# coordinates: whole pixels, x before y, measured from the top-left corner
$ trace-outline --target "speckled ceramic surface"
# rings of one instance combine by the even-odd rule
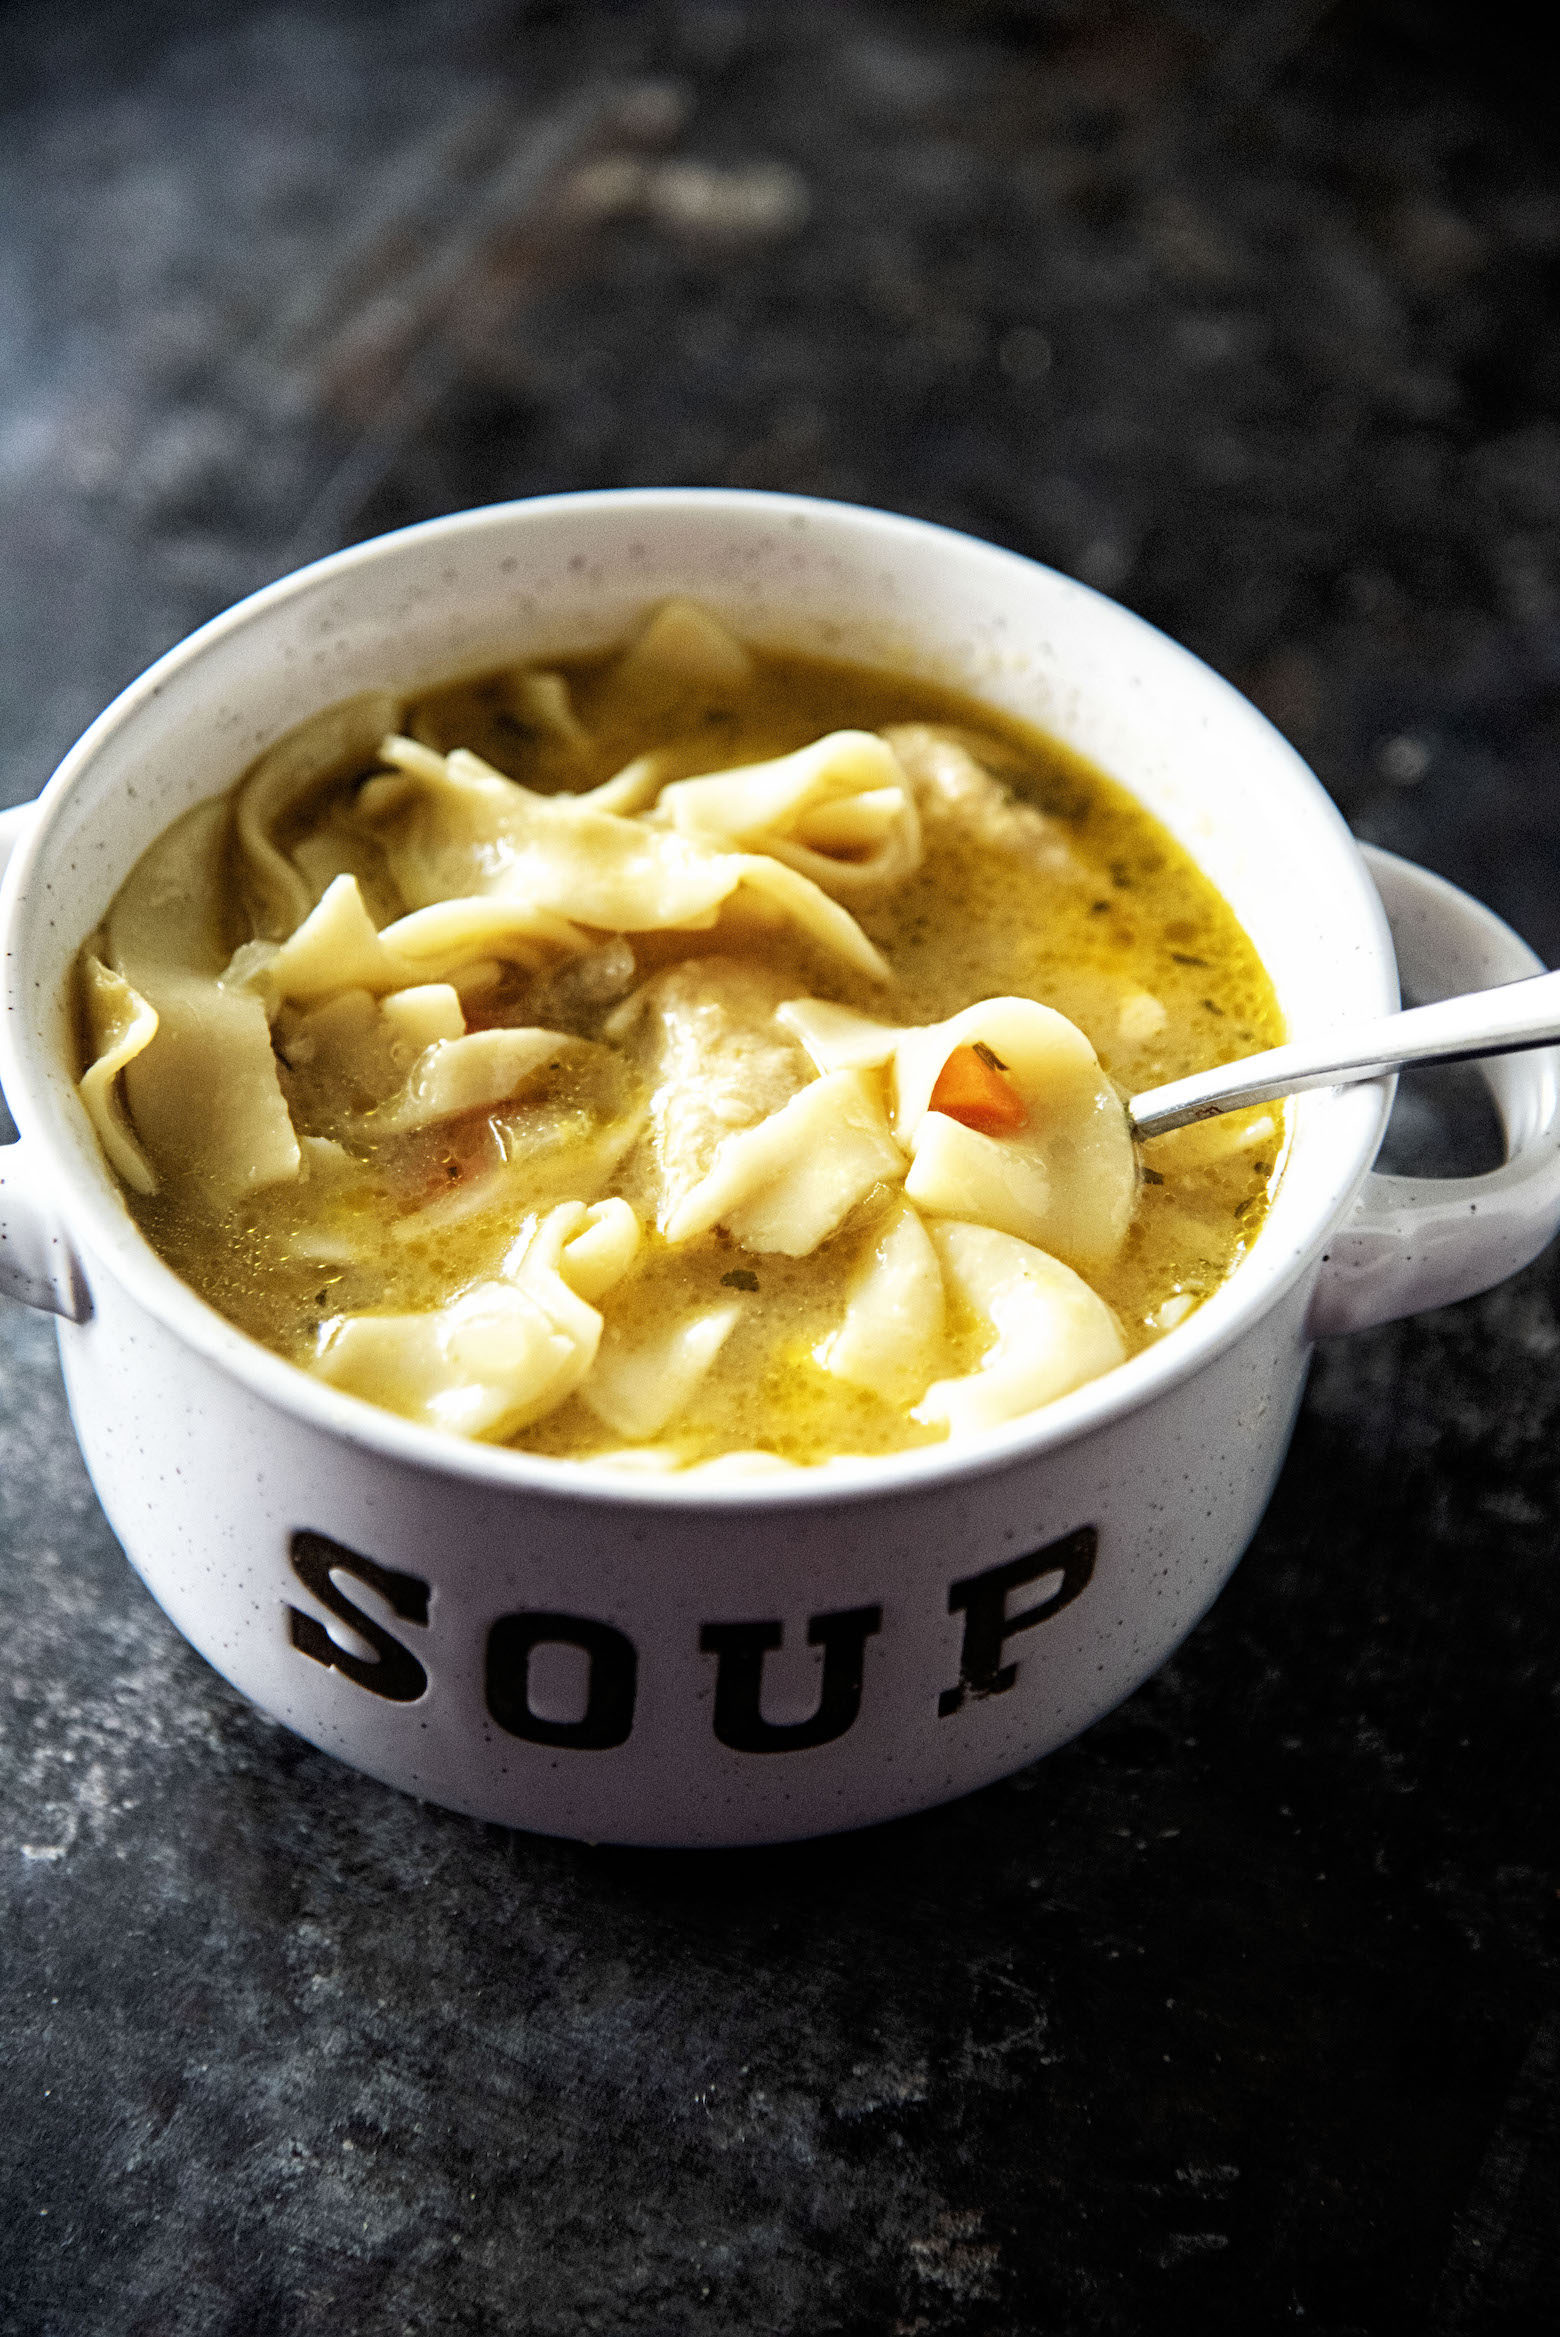
[[[24,1138],[0,1189],[8,1286],[59,1313],[68,1390],[92,1478],[132,1561],[183,1632],[242,1691],[315,1743],[407,1790],[511,1825],[626,1843],[738,1843],[803,1836],[920,1808],[1020,1767],[1107,1711],[1159,1665],[1215,1595],[1254,1529],[1287,1444],[1312,1338],[1484,1288],[1537,1252],[1560,1218],[1554,1063],[1548,1053],[1509,1063],[1494,1080],[1512,1158],[1489,1177],[1443,1186],[1367,1177],[1390,1097],[1368,1087],[1302,1099],[1281,1189],[1250,1259],[1184,1328],[1122,1369],[978,1445],[698,1491],[441,1439],[320,1387],[205,1310],[144,1246],[97,1154],[67,1071],[66,978],[72,955],[145,845],[187,806],[220,790],[276,734],[347,692],[610,640],[665,594],[696,591],[752,639],[916,666],[1033,717],[1123,779],[1195,852],[1261,948],[1296,1036],[1390,1008],[1397,978],[1382,909],[1354,844],[1305,767],[1256,712],[1186,653],[1086,588],[965,537],[840,505],[744,494],[651,492],[566,497],[463,515],[347,552],[240,605],[156,666],[92,727],[22,831],[6,893],[5,1087]],[[1379,869],[1423,994],[1521,975],[1537,963],[1495,918],[1440,882],[1383,857]]]

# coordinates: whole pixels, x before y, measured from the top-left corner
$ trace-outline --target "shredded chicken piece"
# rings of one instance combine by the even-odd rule
[[[651,1084],[648,1127],[621,1182],[643,1215],[653,1215],[663,1226],[681,1199],[703,1178],[722,1139],[775,1113],[814,1076],[805,1052],[773,1021],[775,1006],[795,992],[795,981],[749,962],[713,956],[684,961],[660,972],[625,1004],[636,1022],[639,1051]]]
[[[1057,823],[1015,794],[985,765],[957,731],[937,725],[912,723],[891,726],[882,733],[912,783],[922,818],[929,826],[958,825],[977,842],[1023,856],[1048,874],[1076,880],[1083,872]]]

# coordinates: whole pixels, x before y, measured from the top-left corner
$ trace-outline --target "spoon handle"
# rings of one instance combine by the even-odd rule
[[[1560,972],[1550,972],[1494,989],[1466,994],[1270,1050],[1150,1090],[1130,1101],[1126,1109],[1134,1137],[1144,1140],[1231,1110],[1323,1086],[1345,1085],[1385,1076],[1407,1066],[1448,1063],[1528,1050],[1560,1040]]]

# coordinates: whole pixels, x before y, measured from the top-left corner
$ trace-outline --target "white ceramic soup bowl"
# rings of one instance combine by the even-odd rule
[[[0,1159],[0,1281],[56,1314],[69,1401],[95,1488],[134,1565],[180,1630],[240,1691],[309,1740],[384,1781],[492,1821],[597,1840],[695,1846],[776,1840],[869,1823],[968,1791],[1053,1749],[1132,1692],[1202,1615],[1247,1545],[1285,1454],[1312,1340],[1486,1288],[1536,1254],[1560,1220],[1556,1061],[1546,1052],[1491,1067],[1510,1157],[1490,1176],[1439,1184],[1370,1175],[1391,1100],[1388,1082],[1301,1098],[1279,1191],[1249,1256],[1218,1293],[1150,1352],[984,1441],[765,1479],[679,1483],[466,1443],[409,1425],[306,1376],[228,1326],[169,1271],[132,1224],[77,1099],[69,998],[72,958],[144,848],[187,807],[224,790],[277,734],[348,693],[616,642],[663,596],[698,595],[749,640],[912,670],[1030,718],[1120,779],[1190,849],[1257,943],[1296,1037],[1391,1010],[1399,981],[1388,925],[1366,864],[1318,783],[1265,720],[1194,658],[1095,592],[991,546],[897,517],[817,501],[725,492],[606,492],[471,511],[352,549],[260,592],[175,648],[98,718],[36,804],[7,816],[2,1079],[22,1140]],[[1490,913],[1423,871],[1373,855],[1409,983],[1423,997],[1526,975],[1537,961]]]

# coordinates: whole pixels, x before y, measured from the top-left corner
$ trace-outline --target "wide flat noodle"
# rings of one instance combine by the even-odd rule
[[[879,895],[914,874],[922,859],[921,829],[913,792],[891,748],[874,733],[841,729],[781,758],[673,782],[660,793],[655,812],[680,833],[718,849],[766,854],[796,871],[837,900]]]
[[[146,1153],[161,1176],[202,1188],[209,1202],[225,1208],[255,1190],[297,1177],[302,1159],[281,1089],[265,1011],[256,995],[218,981],[224,953],[217,913],[229,807],[218,801],[186,815],[143,856],[113,904],[107,924],[109,960],[158,1015],[157,1031],[123,1071],[125,1101]]]
[[[587,937],[559,917],[507,899],[461,899],[437,902],[377,930],[363,902],[357,879],[347,874],[337,878],[297,931],[276,949],[240,952],[233,974],[272,999],[302,1001],[325,998],[344,988],[361,988],[378,995],[441,982],[487,956],[535,967],[558,955],[585,949]]]
[[[159,1179],[130,1124],[118,1083],[120,1074],[149,1044],[159,1027],[156,1011],[121,975],[90,953],[85,960],[83,989],[93,1061],[78,1085],[83,1103],[110,1164],[133,1190],[148,1195],[158,1191]]]
[[[378,834],[402,897],[419,908],[479,898],[516,901],[574,924],[618,933],[709,930],[732,897],[745,887],[787,922],[876,980],[888,978],[887,964],[851,916],[810,880],[766,855],[731,852],[599,806],[585,796],[535,794],[461,749],[450,754],[435,774],[430,749],[389,737],[380,750],[397,775],[368,783],[358,801]]]
[[[728,693],[745,689],[754,677],[753,661],[746,650],[711,612],[689,599],[672,599],[661,605],[617,663],[611,676],[614,687],[638,697],[670,687],[680,690],[702,689]]]
[[[1037,1242],[1062,1216],[1043,1152],[971,1129],[940,1112],[928,1112],[915,1130],[913,1161],[906,1180],[907,1196],[930,1214],[958,1217]]]
[[[901,1180],[905,1161],[889,1130],[878,1082],[870,1073],[840,1072],[805,1086],[788,1104],[752,1129],[727,1137],[717,1150],[710,1171],[678,1205],[664,1227],[669,1241],[685,1241],[722,1224],[750,1251],[809,1255],[877,1185]]]
[[[536,795],[462,749],[449,754],[438,778],[428,771],[426,749],[410,765],[397,739],[383,741],[384,758],[401,766],[404,775],[371,782],[360,798],[363,814],[378,827],[392,872],[406,900],[415,907],[466,896],[504,894],[600,929],[625,932],[673,927],[707,928],[738,879],[723,857],[573,796]]]
[[[599,1345],[603,1319],[594,1304],[628,1269],[639,1241],[638,1223],[622,1201],[610,1200],[590,1208],[571,1202],[554,1209],[517,1241],[498,1276],[431,1312],[350,1315],[323,1324],[311,1369],[329,1383],[414,1421],[473,1438],[500,1439],[547,1415],[571,1394],[589,1370]]]
[[[306,875],[275,842],[276,826],[332,780],[351,775],[374,763],[380,739],[401,726],[403,701],[385,691],[368,691],[346,700],[293,729],[260,757],[236,795],[233,822],[245,902],[260,938],[282,939],[306,916],[317,895]]]
[[[821,1073],[850,1068],[874,1068],[889,1062],[904,1032],[835,1003],[811,998],[793,998],[780,1004],[774,1019],[800,1043]]]
[[[638,1340],[615,1336],[609,1325],[590,1370],[579,1389],[581,1401],[615,1433],[630,1439],[656,1436],[684,1411],[708,1373],[739,1318],[741,1306],[731,1303],[699,1311]]]
[[[389,1101],[377,1125],[390,1132],[408,1133],[469,1112],[491,1109],[520,1095],[549,1066],[556,1067],[560,1058],[578,1053],[586,1043],[569,1035],[542,1028],[498,1028],[431,1043],[415,1061],[400,1094]]]
[[[149,1154],[163,1175],[200,1185],[218,1206],[227,1206],[262,1188],[296,1178],[302,1163],[299,1148],[280,1086],[265,1012],[257,997],[223,990],[217,984],[169,978],[156,987],[159,1026],[154,1040],[125,1070],[126,1099]]]
[[[1125,1360],[1126,1347],[1113,1313],[1079,1276],[1060,1261],[1007,1234],[976,1225],[943,1222],[929,1228],[950,1295],[992,1333],[976,1372],[934,1382],[911,1415],[924,1424],[946,1426],[951,1437],[969,1435],[1002,1425],[1060,1397]]]
[[[944,1342],[945,1301],[942,1269],[935,1248],[914,1208],[901,1199],[873,1234],[847,1287],[843,1321],[815,1350],[815,1360],[834,1376],[896,1404],[910,1405],[924,1392],[941,1359]]]
[[[597,810],[630,816],[649,808],[655,801],[678,759],[657,748],[636,756],[610,779],[578,795],[576,800]]]
[[[544,1219],[536,1235],[504,1269],[515,1272],[523,1283],[531,1273],[561,1272],[573,1290],[592,1303],[608,1293],[631,1267],[641,1244],[641,1229],[634,1211],[618,1196],[581,1209],[575,1204],[563,1205],[572,1212],[568,1223],[557,1209]]]
[[[219,916],[229,824],[229,805],[219,800],[200,804],[169,827],[141,857],[117,893],[104,925],[107,961],[146,995],[159,972],[197,973],[215,979],[226,965],[228,952]]]
[[[384,996],[379,1002],[380,1019],[394,1046],[408,1048],[415,1054],[441,1040],[456,1040],[465,1034],[465,1020],[458,992],[448,982],[419,984]]]
[[[740,873],[736,904],[739,908],[754,898],[771,912],[777,912],[780,922],[793,924],[815,942],[876,982],[891,980],[892,969],[850,914],[808,878],[773,858],[763,855],[742,855],[737,862]]]
[[[527,1293],[498,1280],[478,1286],[430,1314],[355,1315],[327,1324],[313,1368],[318,1378],[411,1420],[471,1438],[500,1438],[545,1415],[578,1383],[581,1359],[591,1342],[578,1324],[562,1325]],[[582,1318],[595,1311],[581,1306]]]
[[[567,678],[556,671],[522,667],[506,677],[505,694],[511,711],[524,728],[541,732],[576,754],[589,751],[590,736],[574,712]],[[398,727],[393,721],[385,725],[386,731]]]

